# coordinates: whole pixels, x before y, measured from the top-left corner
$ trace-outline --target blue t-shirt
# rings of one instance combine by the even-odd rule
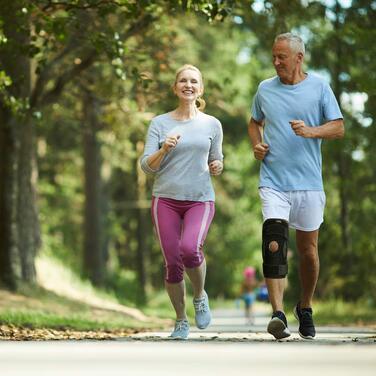
[[[315,75],[308,74],[304,80],[294,85],[287,85],[282,83],[278,76],[262,81],[259,86],[252,105],[252,118],[258,122],[265,121],[264,132],[264,142],[269,145],[269,150],[261,164],[259,187],[269,187],[281,191],[304,190],[323,190],[322,174],[321,139],[311,138],[305,138],[295,135],[288,121],[295,120],[303,120],[308,126],[319,126],[329,121],[343,118],[336,99],[329,85],[321,78]]]
[[[222,142],[223,136],[221,123],[214,117],[198,111],[197,116],[190,120],[180,121],[173,119],[168,112],[152,119],[148,132],[144,152],[140,162],[142,168],[146,173],[154,174],[155,178],[153,188],[153,196],[170,198],[178,200],[201,201],[215,201],[215,196],[208,164],[215,160],[223,160],[222,149]],[[147,158],[161,148],[167,136],[176,135],[177,133],[181,136],[176,147],[165,156],[158,170],[152,170],[147,163]]]

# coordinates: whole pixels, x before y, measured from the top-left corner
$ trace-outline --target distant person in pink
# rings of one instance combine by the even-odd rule
[[[201,329],[207,328],[211,320],[208,296],[204,289],[206,272],[206,263],[202,248],[214,215],[214,204],[215,196],[210,175],[219,175],[223,168],[222,141],[223,137],[221,123],[215,118],[202,112],[206,104],[201,98],[204,88],[201,72],[193,65],[185,65],[177,71],[173,90],[179,101],[178,107],[173,111],[154,117],[149,128],[144,153],[141,159],[141,167],[147,173],[154,175],[153,195],[151,212],[154,225],[165,261],[165,286],[176,313],[175,328],[171,334],[171,338],[186,339],[189,333],[189,327],[185,306],[185,294],[184,271],[186,272],[193,286],[195,315],[196,326]]]
[[[253,266],[249,266],[244,269],[243,274],[243,280],[241,286],[241,296],[244,301],[245,306],[245,317],[248,324],[254,324],[253,304],[256,298],[255,291],[257,285],[256,274],[256,270]]]

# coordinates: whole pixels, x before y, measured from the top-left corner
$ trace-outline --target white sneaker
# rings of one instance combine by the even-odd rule
[[[195,312],[195,318],[196,326],[200,329],[205,329],[210,324],[211,320],[211,315],[207,293],[204,290],[204,296],[201,298],[197,299],[193,299],[193,301]]]
[[[189,325],[188,320],[184,319],[180,320],[176,320],[174,329],[170,336],[171,338],[178,339],[187,339],[189,334]]]

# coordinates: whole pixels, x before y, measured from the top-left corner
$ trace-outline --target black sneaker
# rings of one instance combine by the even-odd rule
[[[272,334],[276,339],[282,339],[290,336],[291,334],[288,328],[285,314],[281,311],[278,311],[274,312],[270,321],[267,327],[267,329],[268,333]]]
[[[311,308],[300,308],[300,303],[299,303],[295,306],[294,311],[294,315],[298,321],[299,323],[299,334],[302,338],[307,339],[314,339],[316,333],[312,315],[313,315],[313,312]]]

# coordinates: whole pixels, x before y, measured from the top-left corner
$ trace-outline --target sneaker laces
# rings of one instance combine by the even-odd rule
[[[301,316],[300,321],[302,325],[308,327],[314,327],[313,320],[311,312],[305,310],[301,310],[300,312]]]
[[[200,299],[195,299],[193,303],[194,303],[194,307],[196,312],[206,312],[208,308],[206,302],[206,298],[204,297]]]
[[[175,326],[175,331],[179,331],[187,328],[188,326],[188,321],[183,319],[184,320],[180,320],[176,321]]]

